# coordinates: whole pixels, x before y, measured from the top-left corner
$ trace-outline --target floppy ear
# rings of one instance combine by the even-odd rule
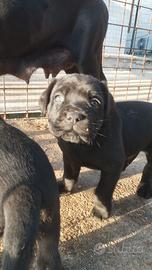
[[[56,79],[52,79],[52,80],[49,86],[48,87],[42,94],[39,101],[39,105],[43,116],[45,116],[47,111],[47,107],[49,103],[50,99],[50,96],[53,88],[57,81]]]
[[[102,85],[102,90],[104,97],[104,111],[106,116],[108,116],[111,111],[114,110],[114,105],[115,103],[112,95],[109,91],[108,89],[107,82],[105,81],[101,81]]]

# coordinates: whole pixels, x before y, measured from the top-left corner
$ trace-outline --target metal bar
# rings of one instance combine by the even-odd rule
[[[3,88],[4,102],[4,119],[6,119],[6,95],[5,82],[5,76],[3,76]]]
[[[130,17],[129,20],[128,32],[128,34],[131,28],[131,25],[133,13],[134,3],[135,5],[135,0],[133,0],[131,7]]]
[[[122,3],[122,4],[126,1],[124,0],[125,1],[120,0],[111,0],[111,2],[115,2]],[[147,9],[148,10],[152,10],[152,8],[142,5],[141,4],[141,8]],[[139,5],[134,3],[133,4],[134,0],[132,3],[128,2],[127,1],[127,5],[131,5],[130,6],[134,5],[136,7]]]
[[[132,53],[133,45],[134,41],[135,33],[137,29],[136,28],[137,23],[138,15],[139,8],[140,0],[138,0],[138,4],[136,10],[135,20],[134,23],[134,27],[132,36],[130,48],[130,55]]]
[[[109,26],[110,25],[121,27],[123,26],[124,28],[128,28],[128,25],[125,24],[121,25],[123,24],[113,23],[109,22]],[[141,30],[149,31],[152,32],[152,29],[149,29],[141,27],[136,27],[136,29]],[[131,26],[129,27],[134,29],[135,27],[136,26]],[[139,0],[139,1],[140,1],[141,0]]]

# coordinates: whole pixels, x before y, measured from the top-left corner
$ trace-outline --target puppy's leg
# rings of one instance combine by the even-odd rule
[[[60,232],[60,221],[59,206],[59,202],[57,201],[54,205],[53,209],[52,207],[48,209],[43,210],[41,216],[41,221],[39,230],[38,245],[38,255],[37,266],[37,270],[46,270],[44,269],[51,270],[59,270],[63,269],[61,263],[60,256],[58,251],[58,247]]]
[[[112,195],[115,188],[117,182],[120,176],[120,171],[118,171],[114,173],[101,172],[101,177],[98,185],[95,191],[95,195],[93,213],[96,216],[100,218],[108,218],[111,210],[112,199]]]
[[[106,80],[104,75],[102,69],[101,70],[102,67],[99,61],[99,59],[100,59],[102,58],[98,58],[98,53],[94,54],[91,54],[91,52],[89,52],[88,57],[83,59],[82,58],[80,62],[79,63],[79,73],[82,73],[91,75],[99,79],[101,79]]]
[[[65,192],[69,192],[73,191],[76,185],[78,178],[80,170],[80,165],[76,162],[72,161],[74,160],[69,160],[65,154],[63,154],[64,167],[63,184],[63,190],[67,191]],[[61,188],[60,191],[62,191]]]
[[[28,270],[30,264],[32,253],[37,231],[39,224],[40,206],[41,202],[40,195],[37,191],[31,191],[27,186],[18,187],[12,194],[11,193],[4,203],[4,209],[5,225],[3,241],[4,250],[3,254],[2,265],[2,270]]]
[[[152,197],[152,153],[148,153],[147,156],[147,163],[144,168],[140,184],[139,185],[137,191],[138,196],[140,196],[146,199],[148,199]]]

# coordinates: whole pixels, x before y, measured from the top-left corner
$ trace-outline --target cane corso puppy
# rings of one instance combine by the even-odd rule
[[[38,242],[37,261],[37,265],[36,269],[41,270],[60,270],[62,269],[58,247],[60,228],[59,201],[58,188],[53,170],[45,154],[38,144],[26,136],[24,133],[8,124],[1,119],[0,120],[0,233],[3,234],[3,247],[4,247],[2,263],[2,270],[28,270],[31,260],[33,248],[36,238]]]
[[[48,112],[48,117],[49,127],[52,133],[58,138],[59,146],[63,152],[64,166],[64,182],[66,191],[71,191],[77,181],[81,166],[87,167],[101,171],[101,175],[99,183],[95,191],[94,214],[103,218],[108,218],[111,208],[112,195],[121,173],[136,157],[140,151],[146,152],[147,161],[137,193],[144,198],[148,198],[152,197],[152,104],[144,102],[132,101],[115,103],[105,84],[96,79],[91,76],[79,74],[71,74],[59,79],[54,79],[48,88],[41,96],[40,103],[43,113]]]
[[[70,73],[77,72],[82,72],[86,74],[90,74],[98,78],[106,79],[102,69],[101,58],[103,43],[107,28],[108,22],[108,13],[107,8],[103,0],[14,0],[10,1],[6,0],[0,0],[0,75],[8,73],[23,79],[28,83],[31,75],[37,68],[43,68],[47,78],[51,72],[55,76],[61,68]]]

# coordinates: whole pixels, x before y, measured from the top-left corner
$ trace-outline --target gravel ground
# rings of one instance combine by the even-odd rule
[[[152,270],[152,264],[152,200],[144,200],[136,196],[136,189],[140,180],[141,172],[145,162],[144,154],[140,154],[137,158],[127,169],[121,176],[113,197],[113,208],[111,218],[102,221],[92,216],[91,212],[93,205],[93,190],[98,180],[99,172],[83,168],[81,171],[79,183],[77,192],[71,195],[67,195],[61,196],[61,241],[60,246],[62,258],[65,269],[80,270],[137,270]],[[13,125],[19,128],[40,144],[48,156],[54,168],[57,179],[62,178],[62,155],[55,139],[50,134],[47,127],[47,123],[46,119],[20,119],[8,121]]]

